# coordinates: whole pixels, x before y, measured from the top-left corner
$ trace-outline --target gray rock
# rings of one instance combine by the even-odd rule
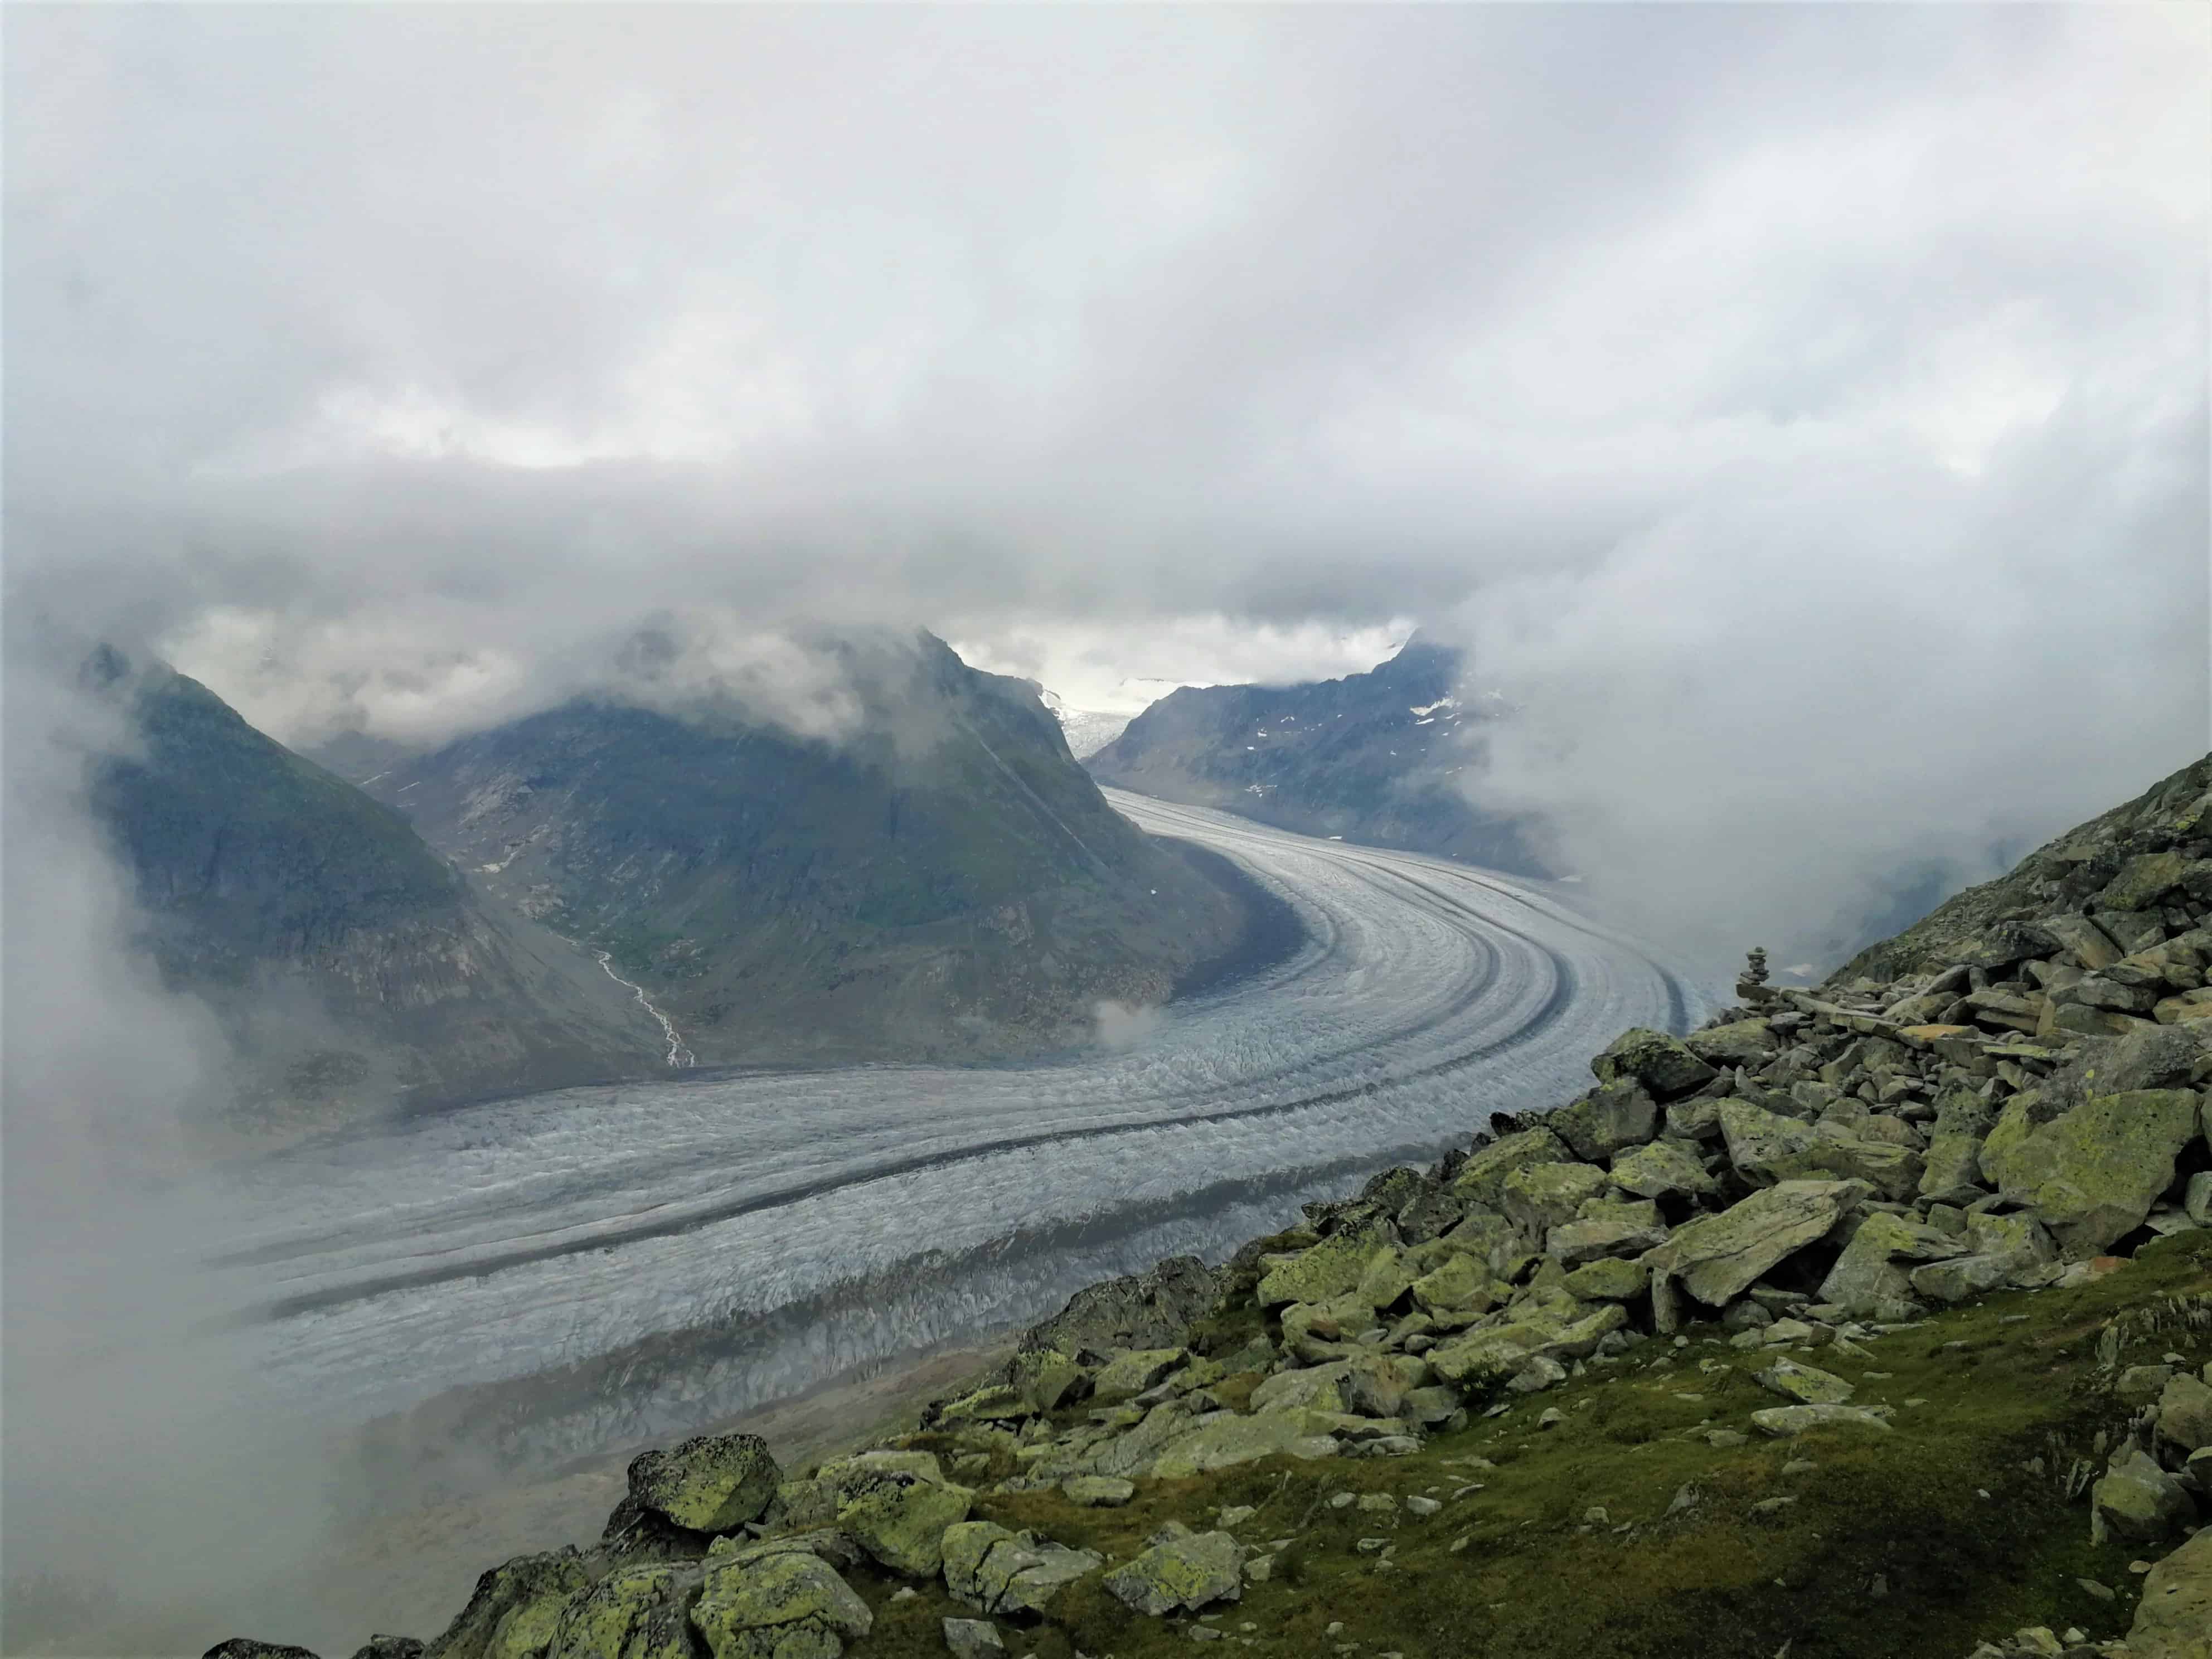
[[[591,1584],[586,1566],[574,1547],[557,1551],[514,1558],[480,1576],[467,1606],[427,1649],[432,1659],[485,1659],[498,1637],[518,1627],[538,1632],[534,1646],[542,1648],[550,1638],[555,1620],[565,1601]]]
[[[1844,1307],[1861,1316],[1909,1298],[1912,1291],[1909,1272],[1899,1263],[1939,1261],[1969,1254],[1966,1243],[1936,1229],[1882,1212],[1869,1215],[1856,1231],[1820,1288],[1820,1300]]]
[[[1635,1028],[1625,1032],[1590,1062],[1593,1072],[1601,1084],[1627,1076],[1639,1081],[1657,1100],[1670,1100],[1703,1087],[1719,1075],[1714,1066],[1701,1060],[1681,1041],[1645,1028]]]
[[[1726,1211],[1688,1222],[1644,1259],[1653,1271],[1655,1300],[1662,1281],[1679,1282],[1688,1293],[1710,1307],[1725,1306],[1791,1254],[1824,1237],[1838,1220],[1844,1205],[1865,1194],[1861,1183],[1830,1181],[1787,1181],[1755,1194]]]
[[[1751,1413],[1751,1422],[1763,1432],[1778,1438],[1790,1438],[1811,1431],[1838,1427],[1864,1428],[1886,1432],[1891,1427],[1882,1417],[1868,1409],[1837,1403],[1797,1405],[1763,1409]]]
[[[1551,1230],[1571,1221],[1584,1203],[1606,1191],[1610,1182],[1607,1172],[1591,1164],[1578,1163],[1545,1163],[1515,1170],[1504,1180],[1501,1193],[1504,1212],[1533,1241],[1541,1240]]]
[[[2188,1453],[2212,1446],[2212,1385],[2184,1372],[2167,1380],[2159,1397],[2157,1409],[2157,1431],[2160,1439]]]
[[[632,1461],[628,1469],[629,1497],[636,1508],[687,1530],[713,1534],[730,1532],[760,1516],[777,1492],[781,1473],[762,1437],[747,1433],[696,1437],[672,1449],[650,1449]]]
[[[2071,1258],[2094,1255],[2143,1223],[2156,1199],[2173,1180],[2177,1157],[2198,1131],[2199,1097],[2187,1089],[2166,1088],[2087,1094],[2081,1103],[2046,1121],[2038,1121],[2038,1096],[2016,1096],[1985,1143],[1981,1162],[2007,1201],[2033,1212]]]
[[[1124,1479],[1094,1475],[1073,1475],[1061,1483],[1061,1491],[1070,1502],[1079,1507],[1120,1507],[1128,1503],[1135,1493],[1134,1483]]]
[[[1544,1125],[1565,1141],[1576,1156],[1591,1164],[1605,1164],[1617,1154],[1650,1141],[1657,1127],[1660,1109],[1650,1092],[1634,1078],[1616,1078],[1569,1105],[1547,1114]]]
[[[714,1659],[792,1659],[792,1656],[836,1659],[847,1641],[865,1638],[872,1627],[872,1612],[833,1568],[809,1553],[790,1552],[734,1559],[708,1569],[699,1597],[690,1608],[690,1621]]]
[[[1500,1207],[1504,1182],[1514,1171],[1542,1164],[1577,1162],[1565,1143],[1548,1130],[1540,1127],[1507,1135],[1471,1153],[1455,1176],[1451,1187],[1455,1196],[1467,1205],[1496,1210]]]
[[[1781,1047],[1781,1040],[1766,1018],[1755,1018],[1711,1027],[1691,1034],[1683,1042],[1694,1056],[1716,1067],[1759,1067],[1772,1058]]]
[[[1694,1157],[1676,1142],[1656,1140],[1616,1156],[1609,1176],[1614,1187],[1644,1200],[1709,1198],[1717,1190],[1716,1182]]]
[[[1782,1358],[1767,1369],[1758,1373],[1755,1380],[1770,1391],[1801,1405],[1838,1404],[1848,1401],[1855,1391],[1853,1384],[1832,1373]]]
[[[1243,1548],[1228,1532],[1195,1534],[1179,1522],[1171,1522],[1148,1539],[1148,1547],[1128,1563],[1106,1576],[1103,1583],[1109,1592],[1135,1611],[1157,1617],[1177,1611],[1194,1612],[1218,1601],[1236,1601],[1241,1598]]]
[[[2153,1567],[2144,1581],[2136,1614],[2126,1638],[2130,1659],[2212,1659],[2212,1526],[2203,1528]]]
[[[2156,1542],[2168,1536],[2194,1513],[2192,1503],[2182,1486],[2141,1448],[2128,1445],[2114,1456],[2106,1474],[2092,1490],[2093,1540],[2100,1543],[2107,1534],[2137,1542]]]
[[[1103,1558],[1094,1552],[1073,1550],[1031,1531],[1017,1533],[988,1522],[966,1522],[949,1528],[943,1540],[944,1575],[948,1592],[960,1603],[988,1613],[1011,1614],[1042,1612],[1063,1587],[1103,1565]]]
[[[957,1659],[994,1659],[1007,1651],[1002,1637],[996,1626],[990,1621],[945,1617],[940,1622],[947,1650]]]
[[[1055,1349],[1066,1353],[1165,1348],[1187,1345],[1193,1325],[1212,1312],[1220,1297],[1220,1277],[1195,1256],[1166,1258],[1145,1273],[1118,1278],[1078,1291],[1060,1313],[1029,1329],[1019,1345],[1024,1351]]]

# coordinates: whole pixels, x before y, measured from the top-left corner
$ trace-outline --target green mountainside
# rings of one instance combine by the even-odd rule
[[[1087,1039],[1097,1001],[1161,1002],[1182,976],[1235,948],[1247,919],[1242,901],[1167,843],[1150,840],[1109,807],[1029,684],[973,671],[939,640],[855,635],[815,641],[854,703],[851,720],[831,737],[803,737],[729,700],[699,696],[654,708],[604,697],[579,700],[395,764],[368,786],[493,893],[561,933],[601,949],[668,1014],[699,1062],[985,1057]]]
[[[648,1070],[658,1061],[657,1028],[589,957],[537,927],[488,911],[458,871],[431,850],[398,813],[258,732],[206,687],[157,663],[135,673],[117,653],[96,654],[89,678],[124,712],[130,744],[94,763],[91,807],[133,882],[146,942],[170,986],[200,995],[215,1007],[238,1051],[246,1115],[281,1121],[314,1106],[343,1109],[392,1097],[425,1103],[495,1091],[549,1086]]]
[[[836,1659],[836,1656],[1169,1656],[1195,1644],[1334,1659],[2212,1659],[2212,756],[2033,858],[1990,909],[1960,903],[1893,944],[1894,975],[1856,972],[1813,993],[1771,986],[1755,955],[1732,1007],[1685,1038],[1631,1030],[1591,1060],[1594,1088],[1555,1109],[1496,1120],[1432,1170],[1393,1169],[1212,1268],[1187,1259],[1081,1292],[1001,1364],[924,1409],[915,1430],[793,1472],[754,1434],[712,1434],[638,1456],[601,1538],[492,1566],[434,1640],[379,1636],[356,1659]],[[300,1659],[300,1652],[238,1639],[208,1659]]]
[[[1534,824],[1514,814],[1485,810],[1474,804],[1484,759],[1485,704],[1465,687],[1462,653],[1416,638],[1375,670],[1329,681],[1276,687],[1252,685],[1181,688],[1153,704],[1085,763],[1101,781],[1170,800],[1228,811],[1298,832],[1433,853],[1508,872],[1547,875]]]

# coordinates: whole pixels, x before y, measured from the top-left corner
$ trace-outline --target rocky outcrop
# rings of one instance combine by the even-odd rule
[[[1057,1351],[1067,1352],[1170,1347],[1188,1341],[1192,1326],[1212,1310],[1221,1290],[1217,1274],[1194,1256],[1167,1258],[1143,1274],[1120,1277],[1076,1292],[1061,1313],[1029,1329],[1021,1343],[1024,1352]]]
[[[1237,954],[1254,918],[1241,885],[1134,828],[1076,763],[1031,683],[977,672],[927,633],[820,631],[786,645],[839,702],[836,737],[809,735],[719,677],[679,671],[680,641],[641,635],[629,673],[605,690],[378,769],[362,782],[495,900],[611,955],[610,970],[642,988],[702,1064],[984,1058],[1090,1041],[1100,1000],[1139,1006],[1166,1002],[1182,979]]]

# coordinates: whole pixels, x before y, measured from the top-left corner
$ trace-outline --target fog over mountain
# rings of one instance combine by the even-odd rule
[[[11,581],[143,636],[283,739],[349,726],[436,739],[559,702],[647,611],[925,623],[1085,705],[1061,669],[1182,680],[1328,678],[1379,661],[1396,618],[1473,642],[1484,674],[1540,713],[1498,775],[1565,825],[1574,864],[1652,895],[1651,925],[1707,924],[1733,939],[1807,912],[1850,909],[1902,859],[1988,863],[2178,763],[2204,727],[2206,17],[2196,9],[1503,9],[545,12],[435,12],[43,9],[9,16],[7,464]]]
[[[1366,672],[1420,627],[1518,712],[1487,733],[1480,805],[1548,829],[1542,860],[1615,922],[1706,969],[1764,939],[1782,967],[1883,930],[2203,752],[2208,720],[2207,235],[2212,202],[2212,15],[2201,7],[235,8],[9,7],[5,30],[0,520],[5,546],[8,1401],[11,1567],[125,1561],[140,1594],[205,1596],[308,1544],[305,1449],[266,1440],[267,1377],[177,1358],[205,1256],[233,1243],[226,1195],[181,1180],[188,1111],[225,1089],[222,1026],[145,961],[137,893],[92,826],[88,775],[144,751],[76,682],[82,641],[170,663],[281,744],[429,753],[592,700],[736,695],[763,726],[829,749],[888,740],[832,665],[791,645],[811,627],[930,629],[978,671],[1035,680],[1078,709],[1134,714],[1129,687],[1302,683]],[[641,639],[687,641],[680,684],[641,682]]]

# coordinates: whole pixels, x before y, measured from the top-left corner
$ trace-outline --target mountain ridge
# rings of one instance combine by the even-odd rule
[[[1439,854],[1516,874],[1549,876],[1540,824],[1522,814],[1479,806],[1472,791],[1486,758],[1485,726],[1495,716],[1491,702],[1468,687],[1465,654],[1414,635],[1391,659],[1363,673],[1284,686],[1239,685],[1180,688],[1155,702],[1085,763],[1101,781],[1180,803],[1231,811],[1298,832]]]
[[[92,762],[88,802],[137,899],[140,936],[170,988],[198,996],[216,1011],[240,1061],[246,1115],[284,1123],[305,1110],[371,1109],[400,1095],[423,1103],[599,1079],[650,1069],[652,1027],[589,960],[548,933],[484,907],[465,876],[422,842],[400,815],[258,732],[205,686],[157,662],[134,670],[118,652],[96,655],[93,689],[123,713],[132,744]]]
[[[394,763],[369,787],[508,903],[599,950],[670,1013],[703,1065],[872,1058],[987,1058],[1087,1041],[1097,1002],[1164,1002],[1181,974],[1229,948],[1245,925],[1244,903],[1218,875],[1147,838],[1106,805],[1030,683],[973,670],[935,637],[866,635],[817,641],[859,708],[835,735],[803,735],[729,701],[587,696]]]

